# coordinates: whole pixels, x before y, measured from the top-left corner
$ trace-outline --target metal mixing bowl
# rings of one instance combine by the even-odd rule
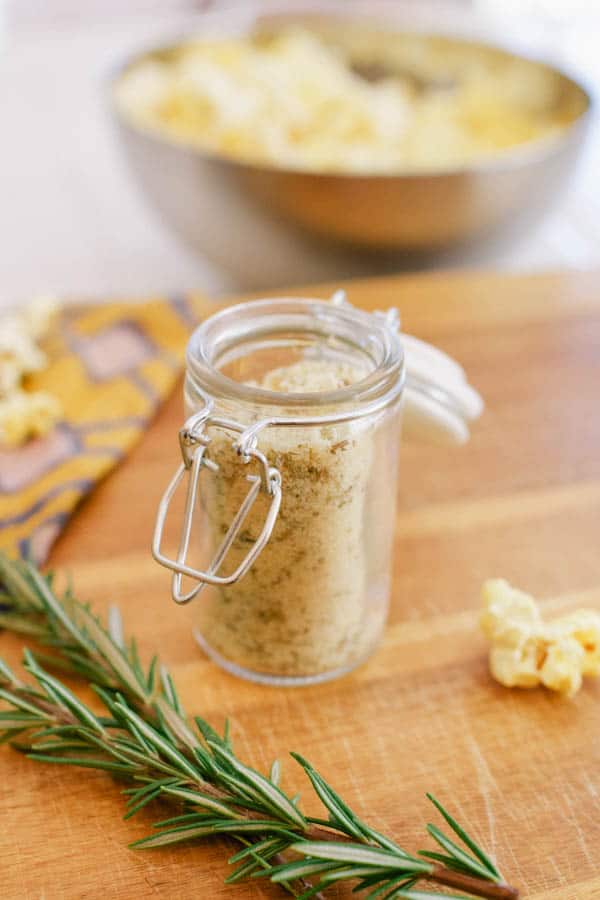
[[[365,269],[365,258],[372,265],[374,256],[397,260],[400,253],[434,251],[479,240],[503,230],[515,229],[536,219],[568,179],[581,148],[590,116],[591,96],[578,83],[544,63],[537,64],[560,78],[559,103],[564,110],[574,110],[571,123],[556,138],[533,141],[466,168],[451,171],[364,175],[319,173],[235,161],[173,139],[162,132],[134,124],[113,99],[111,105],[132,171],[162,218],[205,257],[225,269],[236,283],[246,288],[274,287],[286,283],[356,274]],[[331,16],[294,16],[263,17],[252,21],[252,30],[274,28],[293,20],[343,42],[357,24]],[[368,25],[375,46],[406,40],[406,35]],[[114,81],[134,62],[177,46],[172,44],[128,59],[114,76]],[[432,36],[431,41],[445,40],[450,48],[473,47],[473,42]],[[499,48],[487,47],[485,51],[503,57],[519,57]],[[228,17],[224,29],[231,34],[241,32]],[[364,41],[365,22],[358,24]]]

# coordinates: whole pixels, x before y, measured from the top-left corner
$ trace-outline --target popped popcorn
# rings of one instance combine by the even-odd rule
[[[464,166],[532,140],[551,138],[569,125],[580,110],[562,110],[560,101],[562,86],[560,77],[531,61],[505,57],[485,47],[446,47],[443,41],[412,36],[382,43],[380,54],[364,56],[352,51],[353,41],[336,41],[302,27],[281,28],[273,34],[187,41],[164,53],[147,54],[132,64],[117,81],[114,95],[121,110],[137,125],[155,130],[177,141],[243,161],[317,172],[380,173],[440,171]],[[377,69],[379,55],[383,77],[361,77],[360,66]]]
[[[49,297],[38,297],[24,311],[3,314],[0,318],[0,444],[11,447],[19,446],[32,436],[47,434],[60,418],[61,410],[59,401],[52,395],[42,391],[29,392],[24,389],[24,381],[28,375],[43,370],[47,363],[46,355],[37,343],[46,333],[57,310],[56,300]]]
[[[596,610],[581,609],[556,619],[548,626],[551,633],[554,628],[560,633],[567,634],[578,642],[583,649],[584,655],[582,662],[582,675],[600,676],[600,615]]]
[[[15,390],[6,399],[0,399],[0,434],[2,438],[2,443],[11,447],[19,446],[31,437],[42,436],[48,433],[60,418],[61,408],[59,401],[52,395],[47,392],[38,391],[29,393],[21,390]]]
[[[482,591],[484,606],[480,621],[483,632],[490,641],[490,670],[494,678],[507,687],[534,687],[541,684],[571,698],[580,688],[583,676],[596,676],[600,674],[600,611],[583,609],[544,623],[536,601],[529,595],[513,587],[502,578],[486,581]]]

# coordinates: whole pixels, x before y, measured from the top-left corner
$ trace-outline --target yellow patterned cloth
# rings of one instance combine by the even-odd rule
[[[179,375],[189,334],[197,323],[199,304],[187,296],[167,301],[153,301],[139,304],[119,303],[65,310],[44,347],[51,362],[46,370],[30,378],[28,385],[33,390],[47,390],[60,400],[65,417],[52,432],[17,449],[0,448],[0,549],[12,555],[23,555],[42,563],[78,503],[126,454],[137,441],[165,397],[170,393]]]

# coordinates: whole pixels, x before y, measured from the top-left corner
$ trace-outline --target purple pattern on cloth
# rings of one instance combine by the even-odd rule
[[[52,518],[48,519],[41,523],[33,533],[25,540],[21,544],[20,550],[22,558],[26,558],[37,564],[41,564],[47,557],[51,548],[61,531],[68,517],[64,514],[60,514]]]
[[[190,302],[190,298],[184,295],[177,296],[174,296],[169,299],[169,303],[171,307],[185,325],[193,329],[198,323],[198,319],[197,314]]]
[[[79,435],[99,434],[117,429],[128,428],[134,428],[138,429],[144,427],[148,421],[148,416],[141,415],[137,416],[125,416],[120,418],[108,419],[101,421],[97,421],[74,424],[69,425],[73,432]]]
[[[77,352],[91,379],[97,382],[106,381],[133,372],[143,363],[156,355],[156,347],[144,332],[134,322],[124,321],[108,327],[91,337],[81,337],[77,339]]]
[[[0,493],[10,494],[26,488],[64,461],[78,453],[80,446],[77,437],[68,427],[60,426],[44,437],[32,441],[23,447],[12,449],[0,450]]]
[[[90,478],[75,478],[67,481],[58,483],[51,488],[43,495],[36,500],[27,508],[7,517],[0,518],[0,529],[23,522],[35,514],[49,502],[61,494],[70,491],[75,491],[83,496],[90,491],[94,483]]]

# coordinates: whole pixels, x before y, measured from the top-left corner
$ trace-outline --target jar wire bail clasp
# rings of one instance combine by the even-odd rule
[[[152,553],[155,560],[173,572],[172,585],[172,597],[177,604],[185,604],[195,598],[206,585],[231,585],[243,577],[270,539],[278,514],[281,501],[281,476],[279,470],[270,465],[264,454],[257,448],[256,429],[247,428],[232,420],[213,415],[213,402],[205,397],[205,406],[187,420],[179,432],[182,461],[162,497],[158,509],[152,545]],[[205,455],[211,440],[208,430],[211,426],[240,435],[231,442],[243,465],[254,459],[260,466],[260,475],[250,474],[246,476],[250,487],[232,522],[206,571],[188,566],[187,559],[202,469],[206,469],[214,474],[219,473],[219,465]],[[271,501],[260,533],[242,561],[230,575],[218,575],[219,570],[241,529],[252,507],[261,491],[271,497]],[[177,488],[187,475],[188,480],[182,529],[176,559],[171,559],[162,552],[163,533],[170,505]],[[183,576],[190,578],[197,582],[187,593],[183,589]]]

